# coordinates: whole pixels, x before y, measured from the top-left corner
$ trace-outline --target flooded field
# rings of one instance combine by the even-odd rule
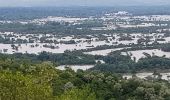
[[[66,67],[73,69],[75,71],[77,71],[79,69],[83,70],[87,70],[94,67],[94,65],[63,65],[56,67],[56,68],[60,70],[65,70]]]
[[[143,50],[129,51],[128,54],[133,56],[131,56],[133,60],[134,56],[135,57],[137,62],[140,58],[144,58],[147,57],[143,54],[145,53],[152,55],[151,56],[155,55],[160,57],[165,56],[166,58],[170,58],[170,52],[165,52],[161,50],[155,49],[151,50]],[[126,53],[124,52],[121,53],[124,55],[126,55]]]
[[[153,75],[153,73],[138,73],[137,72],[136,77],[143,79],[145,79],[149,77],[152,78],[158,78],[158,76],[157,75]],[[164,80],[170,80],[170,73],[160,73],[160,78]],[[132,74],[127,74],[122,76],[124,77],[122,78],[127,78],[128,79],[132,78]]]
[[[127,33],[122,34],[116,33],[118,34],[97,34],[82,36],[84,35],[72,35],[66,36],[62,35],[46,34],[20,34],[12,32],[3,32],[5,33],[0,33],[0,53],[5,53],[9,54],[16,53],[32,53],[37,54],[43,51],[54,53],[64,53],[64,51],[69,50],[71,51],[76,50],[85,50],[90,48],[94,48],[106,45],[107,46],[127,45],[129,46],[133,44],[141,44],[145,45],[147,40],[147,44],[152,44],[156,42],[159,43],[169,43],[170,41],[170,37],[165,37],[165,34],[163,33],[142,34],[141,33],[125,34]],[[125,48],[117,48],[115,49],[109,49],[86,52],[86,54],[97,55],[101,55],[106,56],[109,52],[120,50]],[[144,56],[141,53],[145,52],[143,51],[132,51],[133,56],[134,54],[135,56],[137,52],[137,59],[138,59]],[[146,51],[150,53],[154,52],[155,54],[159,53],[161,57],[164,54],[168,56],[170,54],[167,54],[160,51]]]
[[[111,52],[124,49],[125,48],[114,48],[116,49],[112,49],[98,50],[89,52],[85,52],[85,54],[95,55],[99,55],[106,56]]]

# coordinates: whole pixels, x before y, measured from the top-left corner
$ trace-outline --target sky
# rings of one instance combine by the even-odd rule
[[[153,6],[154,5],[170,5],[170,0],[0,0],[0,7],[17,7],[17,6],[21,7],[21,6],[25,7],[38,6],[132,6],[145,5],[149,6],[149,5]]]

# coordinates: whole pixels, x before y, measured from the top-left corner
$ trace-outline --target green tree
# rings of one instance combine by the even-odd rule
[[[58,99],[56,100],[97,100],[94,92],[92,92],[90,88],[86,87],[82,88],[84,89],[75,89],[77,88],[73,89],[72,89],[68,91],[64,92],[65,93],[60,96],[56,98]]]
[[[33,76],[29,75],[24,76],[22,73],[18,72],[14,73],[7,71],[3,71],[1,72],[0,73],[0,99],[3,100],[46,100],[51,98],[51,99],[53,98],[52,93],[53,92],[52,89],[48,83],[41,83],[37,82]]]

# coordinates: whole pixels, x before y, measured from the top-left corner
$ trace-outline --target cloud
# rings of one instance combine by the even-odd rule
[[[165,5],[170,4],[170,1],[168,0],[0,0],[0,6],[68,6],[73,5],[82,6],[80,5],[89,6],[106,6],[123,5]]]

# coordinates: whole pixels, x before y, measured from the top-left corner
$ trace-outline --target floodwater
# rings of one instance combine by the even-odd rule
[[[129,51],[127,52],[128,54],[132,54],[131,58],[132,56],[132,60],[135,56],[137,62],[140,58],[145,58],[145,55],[142,53],[147,53],[151,55],[151,56],[155,55],[161,57],[165,55],[166,58],[170,58],[170,52],[165,52],[161,50],[155,49],[151,49],[153,50],[143,50]],[[127,55],[126,54],[126,52],[122,52],[123,55]]]
[[[43,51],[54,53],[64,53],[64,51],[69,50],[71,51],[76,50],[86,49],[93,48],[100,46],[106,45],[110,46],[114,46],[122,44],[126,45],[137,44],[138,44],[138,40],[147,36],[152,37],[151,40],[152,41],[148,44],[152,44],[154,41],[155,40],[159,38],[163,38],[166,40],[164,41],[157,41],[160,43],[166,43],[170,42],[170,37],[163,37],[164,35],[163,33],[143,34],[139,33],[127,34],[104,34],[86,35],[90,37],[91,38],[82,37],[84,36],[78,37],[73,35],[69,36],[57,36],[53,34],[19,34],[11,32],[7,32],[3,33],[0,33],[0,36],[4,38],[9,38],[11,42],[14,38],[15,41],[19,39],[24,40],[28,42],[30,39],[33,40],[33,43],[15,43],[15,46],[17,46],[18,50],[12,49],[11,44],[6,44],[0,43],[0,53],[5,53],[9,54],[18,53],[30,53],[37,54]],[[124,48],[117,48],[113,49],[109,49],[86,52],[87,54],[96,55],[101,55],[105,56],[109,53],[113,51],[115,51],[123,49]],[[46,38],[46,41],[56,41],[59,43],[42,43],[40,42],[41,38]],[[138,56],[136,58],[138,59],[144,56],[140,53],[144,51],[141,50],[140,52],[134,51],[134,52],[132,50],[132,54],[133,54],[133,52],[135,57],[136,53],[137,52]],[[120,40],[121,37],[129,37],[132,39],[130,40]],[[67,42],[69,41],[75,41],[75,43],[73,44],[68,44],[62,42]],[[162,56],[165,55],[160,51],[158,51],[154,53],[157,54],[157,52]],[[45,47],[42,45],[48,45],[49,47]],[[169,57],[169,54],[165,54],[167,53],[164,54],[168,57]],[[48,48],[50,47],[55,47],[57,48]],[[153,52],[155,51],[146,51],[149,52]]]
[[[56,67],[56,68],[60,70],[65,70],[65,67],[68,67],[74,70],[75,71],[77,71],[79,69],[83,70],[87,70],[94,67],[94,65],[63,65]]]
[[[99,55],[106,56],[110,53],[118,50],[122,50],[124,48],[114,48],[116,49],[112,49],[98,50],[89,52],[85,52],[85,54],[95,55]]]
[[[137,73],[136,75],[138,78],[145,79],[148,77],[152,77],[153,78],[158,76],[154,76],[153,73],[149,73],[145,72],[143,73]],[[170,80],[170,73],[160,73],[160,75],[162,75],[161,79],[166,80]],[[123,75],[123,78],[131,79],[132,78],[132,74],[127,74]]]

